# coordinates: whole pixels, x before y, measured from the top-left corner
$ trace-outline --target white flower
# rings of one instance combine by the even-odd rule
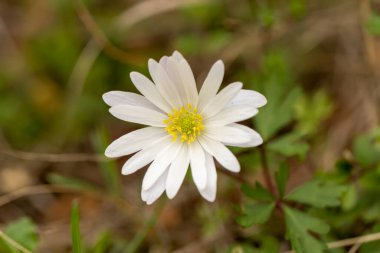
[[[266,98],[258,92],[242,89],[242,82],[231,83],[218,93],[224,74],[224,64],[220,59],[212,66],[198,94],[195,80],[191,69],[188,63],[179,52],[175,51],[171,57],[163,56],[158,63],[150,58],[148,65],[153,82],[142,74],[135,72],[130,73],[131,80],[142,95],[128,92],[112,91],[104,94],[103,99],[110,107],[110,113],[119,119],[149,126],[124,135],[109,145],[105,152],[107,157],[118,157],[127,155],[137,152],[123,165],[122,174],[127,175],[135,172],[145,166],[150,164],[144,177],[142,185],[142,200],[151,205],[165,191],[170,200],[176,195],[184,179],[190,165],[193,180],[201,195],[209,201],[215,201],[217,182],[217,175],[213,157],[226,169],[233,172],[240,172],[240,166],[238,160],[226,146],[253,147],[262,144],[262,138],[258,133],[246,126],[235,123],[252,117],[258,113],[258,108],[266,104]]]

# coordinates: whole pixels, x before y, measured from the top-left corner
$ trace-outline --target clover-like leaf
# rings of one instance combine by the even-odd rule
[[[237,222],[242,226],[247,227],[251,226],[254,224],[262,224],[266,222],[270,217],[275,206],[275,205],[274,201],[270,203],[266,203],[254,204],[246,205],[243,209],[243,215],[237,218]]]
[[[346,188],[345,186],[332,183],[326,183],[316,180],[305,183],[298,187],[291,192],[287,195],[285,197],[286,200],[289,200],[322,208],[327,207],[334,207],[340,205],[340,199],[342,195]]]
[[[301,135],[293,132],[280,137],[280,138],[276,139],[272,141],[268,144],[268,149],[284,156],[288,157],[297,156],[303,159],[309,149],[309,144],[308,144],[303,140]]]
[[[289,177],[289,170],[287,165],[286,164],[282,164],[279,169],[276,173],[275,175],[275,179],[279,195],[282,197],[284,196],[286,189],[287,182]]]
[[[358,136],[354,141],[353,148],[353,154],[355,158],[360,165],[364,167],[370,166],[379,161],[380,153],[380,149],[376,144],[376,139],[378,139],[380,134],[376,130],[375,133],[372,133]]]
[[[33,221],[26,217],[23,217],[11,223],[4,229],[4,233],[9,237],[24,247],[29,250],[34,251],[38,243],[38,239],[37,228]],[[15,248],[8,244],[4,241],[0,239],[0,252],[18,253],[21,252],[15,249]]]
[[[305,213],[289,207],[284,207],[286,227],[287,231],[287,235],[291,243],[294,250],[298,253],[322,253],[326,247],[325,244],[310,234],[312,232],[319,234],[324,234],[329,231],[329,227],[326,223],[319,219],[311,216]]]
[[[255,183],[257,184],[253,187],[252,187],[247,184],[243,184],[241,187],[242,192],[248,197],[249,197],[255,200],[262,201],[272,201],[275,199],[273,195],[258,182]]]

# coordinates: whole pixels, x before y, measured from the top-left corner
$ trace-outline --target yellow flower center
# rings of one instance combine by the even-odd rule
[[[193,108],[191,104],[188,104],[187,107],[183,107],[178,110],[173,108],[173,112],[168,114],[168,118],[164,122],[166,125],[166,129],[169,134],[173,136],[172,141],[175,141],[179,136],[182,142],[186,142],[189,143],[193,142],[200,133],[204,128],[202,121],[202,116],[198,113],[197,108]]]

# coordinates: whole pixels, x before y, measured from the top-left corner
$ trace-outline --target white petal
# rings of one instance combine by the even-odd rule
[[[237,159],[233,153],[225,146],[221,143],[204,136],[200,137],[197,138],[205,150],[213,156],[214,156],[217,161],[225,168],[233,172],[239,172],[240,170],[240,165]]]
[[[106,93],[102,95],[104,102],[110,106],[125,105],[141,106],[154,110],[160,111],[160,109],[153,104],[146,98],[145,97],[135,93],[119,91],[111,91]]]
[[[229,141],[222,142],[224,143],[224,144],[229,146],[246,147],[255,147],[262,144],[263,142],[263,140],[261,136],[257,132],[250,128],[246,126],[239,124],[234,124],[236,123],[228,125],[242,131],[249,137],[249,141],[245,142]]]
[[[166,192],[167,196],[171,199],[174,198],[181,186],[186,174],[189,164],[190,160],[189,159],[189,154],[188,147],[187,145],[183,145],[177,156],[172,163],[169,169],[168,176],[166,182]]]
[[[177,155],[180,149],[183,144],[181,143],[176,142],[172,142],[170,145],[163,149],[157,154],[156,158],[149,167],[144,177],[143,182],[143,189],[146,190],[150,188],[162,174]]]
[[[168,56],[164,56],[160,58],[159,63],[166,71],[167,69],[166,68],[167,60],[170,58]]]
[[[151,102],[159,108],[164,111],[168,113],[172,111],[172,109],[163,97],[161,96],[153,82],[143,75],[137,72],[130,72],[130,77],[132,81],[135,86],[139,91],[142,94]]]
[[[179,69],[182,80],[184,87],[185,92],[188,103],[192,104],[193,106],[197,105],[198,101],[198,93],[194,76],[190,66],[189,66],[188,62],[184,59],[181,59],[179,63]]]
[[[128,175],[133,173],[150,163],[156,158],[158,152],[163,149],[171,143],[171,138],[172,137],[168,136],[167,137],[161,140],[160,140],[153,145],[142,150],[135,154],[130,158],[127,161],[124,165],[122,169],[122,174],[124,175]]]
[[[242,87],[242,83],[240,82],[237,82],[230,84],[227,86],[216,95],[203,109],[203,111],[201,108],[201,113],[204,117],[206,119],[215,115],[223,109],[236,95],[241,89]]]
[[[167,176],[167,169],[148,190],[146,190],[142,189],[141,193],[141,197],[143,201],[144,201],[149,205],[151,204],[159,198],[165,190],[165,184]]]
[[[112,115],[122,120],[135,123],[159,127],[164,127],[165,125],[163,121],[168,118],[166,115],[157,111],[147,108],[138,106],[122,105],[118,105],[110,108],[109,110]]]
[[[182,104],[181,101],[180,96],[175,86],[172,81],[167,74],[167,73],[161,65],[151,58],[148,62],[148,66],[150,74],[157,88],[160,93],[173,108],[180,108]]]
[[[152,145],[164,137],[167,136],[167,132],[163,128],[151,127],[147,127],[129,133],[117,139],[110,144],[105,151],[105,156],[113,158],[131,154],[136,152],[144,148],[146,148]]]
[[[206,152],[206,159],[207,179],[207,184],[205,188],[201,190],[200,189],[200,194],[207,200],[211,202],[215,200],[216,195],[217,183],[217,176],[215,164],[213,158],[210,154]]]
[[[214,127],[207,127],[205,128],[205,132],[204,134],[208,137],[220,142],[237,143],[245,143],[249,141],[250,141],[250,136],[244,131],[238,128],[237,128],[230,126],[218,126]]]
[[[199,190],[203,190],[206,186],[207,180],[207,173],[205,165],[205,153],[202,147],[198,142],[199,141],[193,141],[189,146],[190,162],[192,175],[194,182]]]
[[[250,106],[243,105],[240,105],[236,106],[232,106],[224,108],[223,110],[214,116],[207,119],[204,122],[205,127],[208,126],[220,126],[227,125],[232,123],[241,121],[245,120],[254,116],[258,113],[258,110],[253,108]]]
[[[214,98],[218,91],[221,85],[224,75],[224,65],[222,61],[218,59],[218,61],[214,63],[209,72],[202,86],[199,94],[199,98],[198,107],[201,109],[209,103],[212,98]]]
[[[179,51],[174,51],[172,55],[172,57],[174,57],[179,63],[183,58],[184,60],[184,58],[181,53],[177,52]]]
[[[264,106],[267,102],[267,98],[266,100],[265,96],[258,92],[251,90],[242,89],[228,105],[250,105],[255,108],[258,108]]]
[[[179,63],[173,58],[175,57],[169,57],[166,63],[166,69],[168,74],[175,85],[176,88],[180,96],[181,100],[183,106],[188,104],[192,102],[187,99],[185,84],[186,85],[187,85],[186,80],[182,80],[182,79],[179,68]]]

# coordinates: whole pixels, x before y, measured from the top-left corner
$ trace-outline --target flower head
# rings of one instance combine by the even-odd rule
[[[177,193],[184,179],[190,164],[192,177],[201,195],[209,201],[215,201],[217,177],[214,158],[226,169],[233,172],[240,172],[240,166],[238,160],[226,146],[253,147],[262,144],[262,137],[249,127],[235,123],[252,117],[258,113],[258,108],[266,104],[266,98],[258,92],[242,89],[242,83],[238,82],[231,83],[218,92],[224,76],[224,63],[219,60],[212,66],[198,94],[193,73],[189,65],[180,53],[175,51],[171,57],[163,56],[158,63],[150,58],[148,65],[152,81],[140,73],[134,72],[130,74],[133,83],[142,95],[129,92],[113,91],[104,94],[103,99],[110,107],[110,113],[119,119],[149,126],[129,133],[112,142],[105,151],[107,157],[118,157],[136,153],[123,165],[122,174],[127,175],[135,172],[145,166],[150,164],[144,177],[142,187],[142,199],[148,204],[152,204],[165,190],[168,198],[173,198]]]

